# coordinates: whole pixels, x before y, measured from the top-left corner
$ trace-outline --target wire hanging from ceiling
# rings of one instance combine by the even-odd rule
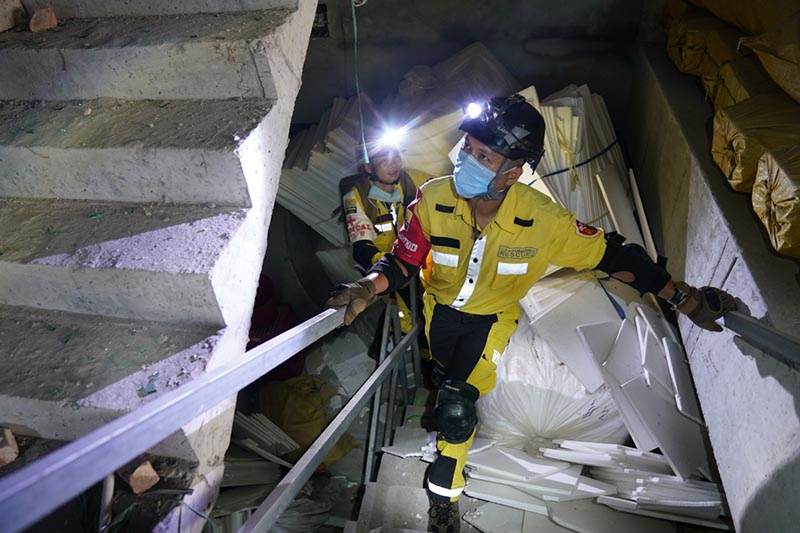
[[[351,0],[351,8],[353,27],[354,71],[355,83],[360,123],[360,133],[362,149],[362,156],[365,163],[369,163],[369,160],[365,137],[363,112],[362,108],[358,67],[358,29],[355,8],[360,7],[366,4],[367,0]]]

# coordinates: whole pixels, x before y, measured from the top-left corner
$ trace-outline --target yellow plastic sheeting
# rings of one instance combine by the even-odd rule
[[[774,81],[788,94],[800,103],[800,16],[796,16],[776,29],[759,36],[747,39],[742,42],[754,51],[767,72]]]
[[[718,77],[713,85],[713,90],[708,91],[713,100],[715,110],[720,110],[753,97],[766,94],[781,94],[781,89],[772,80],[755,57],[751,56],[735,59],[721,66],[718,73]]]
[[[731,185],[736,191],[751,192],[755,178],[759,159],[766,151],[789,145],[800,143],[800,105],[782,94],[764,95],[754,97],[716,112],[714,119],[712,146],[712,157],[723,172]]]
[[[706,35],[706,47],[701,68],[701,75],[702,83],[706,90],[706,94],[714,100],[718,91],[718,86],[722,81],[720,74],[720,67],[741,57],[752,55],[752,51],[748,48],[739,46],[739,41],[744,35],[740,30],[726,25],[709,30]]]
[[[784,22],[786,18],[800,11],[800,2],[796,0],[689,0],[697,6],[706,9],[720,19],[731,24],[752,35],[757,35],[774,28]]]
[[[681,72],[698,76],[702,75],[702,65],[706,47],[706,35],[709,31],[726,27],[723,23],[712,16],[701,11],[690,11],[678,18],[674,19],[667,32],[667,53],[673,62]]]
[[[800,146],[795,145],[780,149],[768,151],[760,158],[755,182],[752,193],[753,208],[767,230],[772,244],[777,252],[800,259]]]
[[[697,13],[701,11],[686,0],[666,0],[661,20],[663,29],[668,32],[674,21],[692,12]]]
[[[286,459],[293,462],[300,458],[328,424],[329,419],[326,415],[326,404],[337,392],[318,376],[299,376],[283,382],[270,384],[262,388],[259,393],[259,401],[260,411],[277,425],[300,445],[300,449],[285,455]],[[341,458],[358,445],[349,434],[344,434],[323,461],[323,465],[329,465]]]

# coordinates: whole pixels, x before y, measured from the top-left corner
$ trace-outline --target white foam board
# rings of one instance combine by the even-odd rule
[[[535,332],[543,338],[552,349],[557,358],[566,365],[589,392],[593,392],[603,385],[603,378],[594,356],[584,345],[575,328],[580,325],[612,321],[619,318],[604,290],[595,279],[586,279],[570,297],[549,311],[539,316],[532,322]]]
[[[623,184],[627,181],[620,173],[619,169],[613,165],[609,165],[598,172],[595,177],[612,219],[613,224],[619,234],[625,236],[628,242],[638,244],[644,248],[645,243],[634,215],[635,207],[627,195]]]
[[[581,499],[594,498],[603,495],[612,495],[617,493],[617,486],[584,476],[580,476],[577,485],[572,493],[568,495],[543,495],[544,501],[557,501],[557,502],[578,500]]]
[[[566,462],[554,460],[542,457],[534,457],[523,451],[510,448],[497,447],[498,451],[531,473],[533,477],[548,476],[569,468],[571,465]]]
[[[638,314],[654,332],[657,338],[662,338],[667,337],[677,342],[678,338],[671,324],[655,309],[649,306],[637,306],[636,310]]]
[[[642,347],[642,365],[645,370],[644,374],[648,385],[652,385],[653,379],[669,390],[670,397],[673,395],[672,384],[666,358],[666,355],[662,344],[653,331],[649,326],[646,326]]]
[[[682,515],[713,520],[719,517],[722,510],[721,503],[713,501],[692,501],[672,500],[674,501],[639,497],[636,502],[637,508]]]
[[[542,500],[517,489],[511,486],[470,478],[465,488],[465,493],[471,497],[539,514],[547,515],[547,508]]]
[[[618,512],[605,506],[597,504],[592,500],[578,500],[571,502],[547,502],[548,516],[556,523],[579,533],[673,533],[677,530],[674,525],[668,522]]]
[[[635,408],[621,390],[621,384],[633,378],[642,374],[639,345],[635,327],[631,320],[622,320],[614,345],[608,357],[601,367],[605,383],[620,412],[621,417],[638,448],[647,451],[654,449],[659,445]]]
[[[398,429],[395,434],[395,438],[394,443],[390,446],[385,446],[381,448],[382,452],[404,458],[415,457],[419,457],[423,456],[422,449],[428,442],[428,433],[422,428],[415,428],[411,429],[407,428],[402,432]]]
[[[661,512],[652,510],[638,509],[635,502],[626,499],[613,496],[601,496],[596,499],[599,504],[605,505],[623,512],[644,516],[680,522],[722,530],[732,530],[731,525],[721,520],[709,520],[675,514]]]
[[[593,355],[598,364],[602,365],[608,357],[616,339],[620,326],[621,320],[616,320],[597,323],[580,325],[576,328],[578,336],[586,350]]]
[[[663,338],[663,344],[664,350],[667,355],[668,368],[671,382],[674,390],[676,403],[679,411],[686,416],[700,424],[704,424],[703,418],[700,409],[695,392],[689,366],[685,359],[684,352],[680,345],[667,338]]]
[[[539,477],[531,479],[521,480],[517,478],[495,473],[486,473],[475,470],[469,473],[469,478],[474,479],[511,486],[533,496],[540,498],[545,494],[551,494],[565,496],[572,494],[576,489],[582,468],[578,465],[573,465],[566,470],[556,473],[546,477]]]
[[[668,402],[646,384],[643,375],[621,385],[622,389],[629,402],[633,405],[643,421],[647,424],[648,430],[655,438],[659,447],[674,471],[682,479],[687,479],[702,465],[706,462],[705,446],[700,426],[679,413],[672,402]]]

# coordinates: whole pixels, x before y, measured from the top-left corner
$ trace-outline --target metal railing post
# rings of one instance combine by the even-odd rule
[[[373,397],[365,461],[364,482],[370,482],[374,466],[375,456],[375,442],[377,437],[382,391],[382,385],[378,384],[374,397]],[[381,364],[386,356],[388,345],[390,320],[393,303],[390,299],[386,306],[382,331],[382,339],[378,363]]]
[[[419,341],[412,344],[412,364],[414,369],[415,379],[415,388],[414,393],[411,398],[412,405],[416,398],[416,392],[422,388],[421,354],[420,355]],[[412,317],[412,323],[418,323],[418,281],[415,277],[410,284],[410,297],[411,301],[409,306]]]

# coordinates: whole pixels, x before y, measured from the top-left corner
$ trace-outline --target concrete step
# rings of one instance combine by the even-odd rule
[[[0,426],[10,427],[15,433],[59,440],[73,439],[108,421],[118,413],[131,410],[161,393],[181,385],[203,373],[218,344],[215,328],[148,321],[123,320],[81,314],[2,305],[0,309],[0,406]]]
[[[188,100],[138,100],[132,101],[104,98],[91,100],[47,102],[35,101],[0,101],[0,156],[5,172],[0,184],[0,196],[79,199],[137,202],[207,203],[244,206],[251,204],[239,148],[272,110],[275,101],[263,99]]]
[[[228,250],[247,214],[247,209],[228,210],[203,206],[156,206],[116,203],[97,203],[57,200],[28,200],[0,199],[0,225],[7,236],[0,246],[0,304],[24,306],[140,320],[158,320],[193,323],[219,328],[226,324],[222,308],[244,297],[235,290],[237,280],[230,272],[235,259]]]
[[[179,2],[172,0],[127,0],[123,1],[105,0],[23,0],[23,4],[30,14],[34,9],[41,7],[52,6],[59,19],[115,16],[154,15],[171,15],[187,13],[214,13],[269,10],[275,8],[296,8],[299,0],[183,0]]]
[[[63,100],[108,97],[131,99],[157,99],[274,98],[279,96],[272,65],[281,70],[287,60],[281,46],[275,46],[275,41],[283,38],[284,26],[294,10],[278,8],[256,12],[68,19],[53,30],[41,33],[7,32],[0,34],[0,64],[15,75],[0,77],[0,94],[9,99]]]
[[[422,461],[417,457],[405,459],[384,452],[381,456],[381,460],[376,481],[381,484],[389,486],[401,486],[415,488],[424,488],[424,474],[430,464]]]

